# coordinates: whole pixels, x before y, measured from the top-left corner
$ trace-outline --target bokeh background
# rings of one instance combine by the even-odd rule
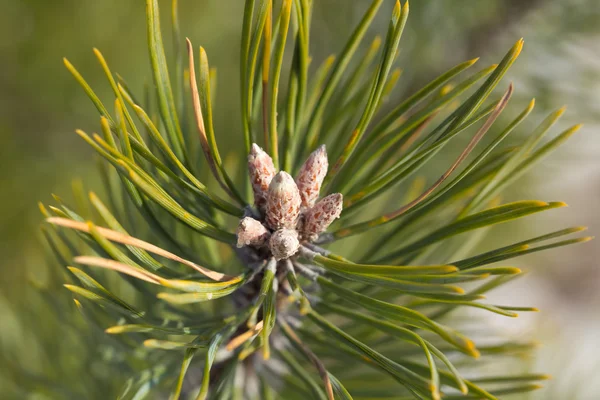
[[[47,269],[38,231],[41,218],[36,202],[51,200],[51,193],[67,194],[73,178],[81,178],[87,187],[95,187],[97,179],[92,150],[74,134],[75,127],[90,132],[99,130],[97,112],[64,67],[61,58],[66,55],[98,93],[107,97],[110,90],[91,50],[99,47],[114,71],[120,73],[137,92],[149,78],[143,0],[0,0],[0,349],[19,348],[25,365],[34,365],[41,349],[34,344],[28,322],[43,317],[43,303],[32,294],[31,281],[43,281]],[[600,0],[414,0],[401,47],[400,65],[404,72],[395,98],[411,92],[438,73],[463,60],[481,56],[484,62],[496,62],[518,38],[525,37],[525,50],[506,78],[516,83],[515,107],[535,96],[537,103],[533,122],[565,103],[569,107],[558,128],[582,121],[586,126],[557,152],[543,162],[509,193],[509,197],[565,201],[571,207],[552,212],[547,216],[498,230],[494,240],[524,232],[541,233],[558,226],[588,225],[593,236],[600,228]],[[524,258],[516,263],[529,271],[528,276],[494,294],[498,298],[538,306],[542,312],[510,321],[492,318],[488,322],[516,337],[535,337],[544,343],[533,360],[527,360],[533,370],[548,372],[554,376],[545,389],[526,396],[530,399],[572,399],[591,400],[600,398],[600,380],[596,379],[600,360],[600,247],[593,242]],[[239,137],[238,50],[243,0],[180,0],[182,33],[206,48],[212,65],[218,68],[218,91],[215,109],[215,126],[224,136]],[[367,0],[315,0],[311,55],[317,63],[341,49],[344,40],[368,4]],[[373,29],[383,33],[387,22],[383,11]],[[48,346],[67,338],[55,337],[44,344]],[[382,9],[391,8],[394,1],[388,0]],[[169,3],[162,1],[165,18]],[[0,389],[9,382],[0,380]]]

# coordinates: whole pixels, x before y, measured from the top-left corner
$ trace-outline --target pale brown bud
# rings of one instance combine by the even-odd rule
[[[311,209],[305,214],[305,220],[303,228],[303,231],[306,237],[310,240],[315,240],[320,232],[324,232],[335,219],[339,217],[342,211],[343,203],[343,196],[339,192],[328,196],[322,199]]]
[[[313,206],[318,199],[321,186],[327,173],[328,165],[327,155],[325,145],[322,145],[311,154],[302,166],[297,176],[296,181],[302,200],[302,206],[309,208]]]
[[[269,238],[270,232],[258,221],[250,217],[244,217],[240,222],[237,229],[237,247],[240,248],[244,246],[248,246],[259,247],[265,244]]]
[[[266,211],[266,222],[272,229],[276,230],[284,228],[295,229],[300,210],[301,200],[297,186],[292,177],[284,171],[280,171],[272,180],[268,191]]]
[[[272,179],[275,175],[276,171],[271,157],[256,144],[252,144],[251,152],[248,157],[248,163],[249,175],[253,189],[255,206],[263,213],[265,210],[268,190]]]
[[[278,260],[286,259],[294,255],[298,251],[299,247],[298,233],[294,230],[288,229],[282,229],[275,232],[271,237],[269,244],[270,249],[274,257]]]

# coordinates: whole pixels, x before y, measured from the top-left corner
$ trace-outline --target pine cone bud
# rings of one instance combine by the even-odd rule
[[[248,246],[259,247],[265,244],[269,238],[270,234],[268,230],[258,221],[250,217],[244,217],[240,222],[237,229],[237,247],[240,248],[244,246]]]
[[[300,195],[296,184],[291,176],[284,171],[280,171],[272,180],[268,191],[266,211],[266,222],[272,229],[276,230],[284,228],[295,229],[300,209],[301,201]]]
[[[270,183],[276,172],[273,162],[270,156],[265,152],[256,144],[252,144],[251,152],[248,157],[248,164],[249,174],[253,190],[255,206],[262,212],[264,212],[266,207],[267,195]]]
[[[302,200],[302,206],[309,208],[313,206],[318,198],[320,189],[327,172],[328,164],[326,149],[325,145],[322,145],[311,154],[302,166],[298,175],[296,181]]]
[[[287,229],[282,229],[275,232],[271,237],[269,244],[272,253],[276,260],[286,259],[292,256],[297,252],[299,248],[299,244],[298,235],[295,230]]]
[[[335,219],[339,217],[342,211],[343,203],[343,196],[339,192],[328,196],[322,199],[311,209],[305,214],[305,223],[304,221],[303,231],[306,237],[310,240],[315,240],[320,232],[324,232]]]

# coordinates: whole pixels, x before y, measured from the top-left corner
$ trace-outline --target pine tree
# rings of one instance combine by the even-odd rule
[[[66,58],[64,63],[100,113],[101,135],[76,131],[100,156],[103,197],[75,186],[75,207],[56,197],[57,206],[40,206],[48,224],[42,228],[53,257],[67,269],[56,270],[87,322],[78,326],[84,343],[79,366],[91,360],[102,365],[81,382],[37,383],[51,396],[102,398],[120,384],[120,398],[287,399],[415,398],[420,399],[497,398],[538,388],[545,375],[504,373],[490,376],[477,372],[500,357],[530,351],[532,343],[511,341],[481,346],[463,333],[453,311],[470,306],[512,318],[536,308],[494,305],[483,301],[487,292],[520,277],[521,270],[502,263],[525,254],[587,241],[590,237],[562,238],[585,228],[566,228],[465,257],[491,226],[564,206],[562,202],[530,200],[502,203],[498,194],[579,129],[578,124],[547,140],[543,139],[565,110],[552,112],[516,146],[503,146],[504,140],[527,118],[534,106],[533,99],[504,127],[495,123],[512,98],[513,86],[508,83],[499,97],[493,92],[524,47],[519,39],[498,64],[468,72],[478,60],[464,61],[437,77],[384,114],[381,110],[401,75],[393,69],[409,11],[408,2],[393,6],[385,39],[375,38],[364,55],[358,50],[383,0],[373,0],[339,55],[323,60],[310,59],[311,0],[246,0],[240,50],[241,152],[230,151],[213,127],[215,75],[202,46],[197,54],[190,40],[180,40],[176,0],[172,8],[175,58],[166,61],[156,0],[145,1],[153,85],[142,95],[133,93],[123,78],[113,73],[99,50],[94,52],[114,92],[114,108],[109,109]],[[435,159],[457,137],[471,133],[467,144],[439,176],[427,183],[439,164]],[[57,319],[66,305],[56,302]]]

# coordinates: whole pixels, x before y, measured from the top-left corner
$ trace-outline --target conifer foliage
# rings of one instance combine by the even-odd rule
[[[119,399],[161,398],[180,399],[374,399],[494,399],[538,388],[544,374],[482,373],[503,357],[529,351],[532,343],[505,341],[479,343],[477,336],[489,336],[486,326],[463,329],[455,311],[471,307],[510,318],[536,308],[490,304],[484,294],[519,277],[522,270],[504,263],[526,254],[586,241],[588,237],[564,238],[585,228],[574,227],[525,238],[477,254],[471,248],[492,226],[565,206],[562,202],[530,200],[503,203],[498,194],[579,129],[578,125],[545,139],[564,110],[552,112],[529,133],[522,126],[535,104],[513,105],[522,111],[503,124],[497,122],[512,97],[513,87],[501,80],[521,51],[524,40],[519,40],[497,64],[472,71],[477,59],[464,62],[439,75],[421,89],[386,106],[400,75],[395,65],[409,10],[408,2],[393,5],[373,0],[338,55],[322,60],[310,58],[312,0],[245,0],[240,47],[240,92],[220,94],[219,99],[233,96],[241,102],[239,138],[244,151],[232,155],[213,123],[215,77],[204,49],[182,39],[177,20],[177,1],[173,0],[172,15],[175,58],[166,59],[157,0],[146,0],[148,44],[153,82],[147,93],[133,93],[124,78],[112,72],[99,50],[93,50],[114,93],[114,104],[106,105],[66,59],[65,64],[100,113],[100,134],[76,131],[98,154],[104,186],[101,196],[75,188],[75,207],[57,198],[57,205],[41,206],[47,222],[42,228],[54,258],[68,268],[59,270],[92,332],[87,343],[113,373],[98,379],[121,384]],[[390,17],[387,32],[362,51],[367,31],[380,8]],[[451,143],[466,143],[440,175],[438,155],[452,153]],[[518,129],[522,140],[515,146],[506,146],[503,139]],[[86,396],[106,398],[90,389]]]

